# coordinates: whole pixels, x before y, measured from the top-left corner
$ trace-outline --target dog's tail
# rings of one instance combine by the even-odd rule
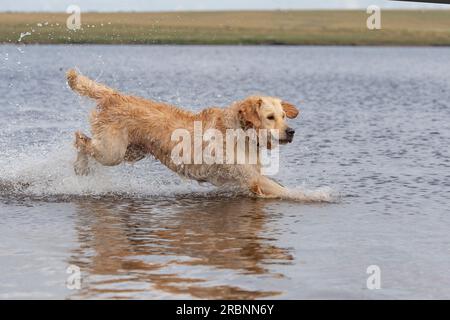
[[[116,93],[116,91],[104,85],[98,83],[84,76],[77,73],[74,69],[69,69],[66,75],[68,83],[72,90],[77,92],[83,96],[87,96],[94,99],[101,99],[109,95]]]

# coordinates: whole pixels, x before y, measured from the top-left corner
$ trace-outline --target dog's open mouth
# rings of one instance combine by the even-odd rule
[[[293,139],[292,138],[289,138],[285,139],[279,139],[279,143],[280,145],[284,145],[292,142]]]

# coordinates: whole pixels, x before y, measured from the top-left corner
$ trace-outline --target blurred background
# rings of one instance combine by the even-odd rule
[[[24,0],[20,1],[4,0],[0,7],[0,43],[75,43],[120,44],[276,44],[299,45],[450,45],[450,5],[378,0],[331,1],[255,0],[233,1],[193,0],[146,1],[137,0],[123,1],[106,1],[98,0],[58,1],[54,0],[38,1]],[[380,29],[371,30],[366,26],[372,12],[366,9],[371,5],[376,5],[382,10]],[[69,5],[75,5],[80,12],[81,24],[78,30],[69,30],[66,25],[70,14],[74,12],[73,6],[68,12]]]

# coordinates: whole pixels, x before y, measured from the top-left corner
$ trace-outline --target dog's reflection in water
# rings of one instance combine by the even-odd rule
[[[281,264],[292,263],[293,258],[287,249],[276,247],[270,220],[276,218],[265,211],[264,207],[270,203],[266,200],[242,198],[191,199],[143,200],[80,200],[77,204],[77,228],[79,248],[74,251],[68,263],[80,266],[82,273],[82,289],[74,293],[73,298],[170,298],[174,297],[224,299],[250,299],[275,296],[281,293],[278,288],[265,288],[261,290],[245,289],[239,282],[247,277],[265,276],[275,278],[284,276],[264,268],[269,264]]]

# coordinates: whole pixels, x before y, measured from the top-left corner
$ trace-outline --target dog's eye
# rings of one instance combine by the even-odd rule
[[[274,120],[274,115],[270,115],[266,118],[269,120]]]

